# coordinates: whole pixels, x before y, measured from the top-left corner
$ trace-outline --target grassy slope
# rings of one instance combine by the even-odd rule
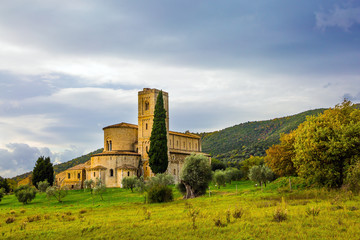
[[[360,234],[360,206],[359,197],[350,198],[335,192],[330,192],[319,190],[312,190],[302,191],[285,194],[286,207],[289,219],[280,223],[273,221],[273,216],[275,209],[281,206],[281,195],[275,191],[255,189],[252,182],[234,182],[233,184],[219,190],[212,190],[212,197],[205,196],[190,200],[182,200],[179,193],[175,194],[176,198],[174,202],[162,204],[144,204],[142,194],[122,189],[109,189],[102,202],[95,196],[94,203],[89,192],[71,191],[63,203],[58,203],[54,200],[47,201],[44,194],[39,194],[33,202],[24,206],[18,203],[13,196],[6,196],[0,204],[0,236],[4,239],[79,239],[83,238],[146,239],[309,239],[357,239]],[[236,220],[231,216],[231,223],[226,224],[226,211],[233,213],[236,207],[241,207],[245,211],[242,218]],[[196,220],[197,229],[192,229],[192,223],[189,214],[189,205],[201,211]],[[307,216],[306,210],[312,207],[319,208],[320,212],[319,216]],[[216,227],[213,221],[218,218],[227,225],[223,227]],[[32,222],[27,222],[26,218],[38,216],[42,219]],[[8,224],[4,223],[8,217],[15,217],[15,222]],[[151,212],[150,219],[146,219],[146,212]],[[82,209],[86,213],[79,213]],[[21,213],[22,208],[25,212]]]
[[[265,150],[274,144],[278,144],[281,133],[287,133],[297,128],[299,124],[305,121],[307,116],[312,115],[316,115],[323,112],[325,109],[317,109],[315,110],[311,110],[291,116],[264,121],[249,122],[233,126],[219,131],[203,134],[202,139],[202,147],[203,151],[211,154],[216,158],[229,161],[236,161],[245,159],[252,155],[257,156],[261,156],[265,154]]]

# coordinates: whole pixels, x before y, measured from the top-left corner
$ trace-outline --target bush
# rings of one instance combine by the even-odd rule
[[[133,190],[136,186],[138,180],[137,177],[133,176],[134,177],[126,177],[122,179],[122,187],[126,189],[131,189],[132,193],[133,191]]]
[[[103,198],[103,195],[106,191],[106,186],[103,182],[102,184],[102,180],[98,178],[97,179],[95,188],[94,186],[94,191],[95,195],[99,195],[101,198],[101,200],[105,200]]]
[[[215,172],[214,177],[214,181],[216,184],[219,190],[220,188],[220,186],[226,186],[226,176],[224,171],[219,170]]]
[[[56,186],[49,186],[46,190],[47,197],[49,200],[52,196],[53,197],[59,202],[62,202],[62,200],[68,193],[67,189],[62,189]]]
[[[148,191],[148,198],[149,203],[157,203],[168,202],[173,201],[173,193],[171,188],[167,186],[161,185],[153,185]]]
[[[38,182],[38,190],[41,192],[46,192],[47,189],[50,185],[47,180],[46,178],[44,181],[42,181]]]
[[[84,183],[84,188],[85,186],[84,190],[86,189],[90,189],[91,194],[93,193],[93,189],[95,186],[95,182],[91,179],[87,179],[89,180],[85,180]]]
[[[22,202],[23,204],[27,204],[31,202],[36,196],[36,190],[28,185],[24,185],[19,187],[15,190],[15,195],[19,202]]]
[[[232,181],[237,181],[241,180],[242,177],[243,179],[243,172],[240,170],[236,168],[228,168],[224,171],[226,178],[226,182],[230,184],[231,184]]]
[[[158,174],[155,176],[149,179],[147,186],[148,188],[152,188],[154,186],[161,185],[165,186],[174,184],[174,177],[172,175],[165,173],[161,173],[163,174]]]
[[[0,203],[5,193],[5,189],[3,188],[1,188],[0,191]]]
[[[360,161],[359,159],[356,163],[351,166],[347,172],[345,184],[349,189],[350,190],[355,193],[359,193],[360,191]]]

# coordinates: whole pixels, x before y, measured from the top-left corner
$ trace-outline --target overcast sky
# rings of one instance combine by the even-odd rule
[[[53,162],[64,162],[104,146],[102,127],[121,122],[137,123],[137,92],[145,87],[162,89],[170,94],[170,129],[176,131],[190,130],[196,132],[217,130],[248,121],[265,120],[295,114],[306,110],[323,107],[332,107],[346,98],[360,103],[360,1],[334,0],[316,0],[202,1],[188,0],[99,1],[4,0],[0,6],[0,176],[12,177],[32,169],[37,158],[41,155],[50,156]]]

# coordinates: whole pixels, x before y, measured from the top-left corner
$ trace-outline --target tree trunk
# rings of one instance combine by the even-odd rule
[[[186,193],[184,197],[184,199],[196,198],[195,197],[194,193],[193,191],[191,187],[191,186],[186,183],[182,181],[181,181],[184,185],[186,189]]]

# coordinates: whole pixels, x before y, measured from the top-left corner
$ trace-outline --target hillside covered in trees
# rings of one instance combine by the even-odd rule
[[[301,123],[305,121],[307,116],[316,115],[323,113],[325,109],[314,109],[294,115],[270,120],[249,122],[240,124],[218,131],[201,134],[202,140],[202,148],[203,152],[210,153],[213,157],[226,162],[237,162],[248,158],[251,156],[265,156],[265,150],[274,144],[279,144],[280,134],[289,132],[297,128]]]
[[[63,171],[76,165],[84,163],[89,160],[93,154],[101,153],[103,150],[103,148],[96,150],[87,154],[76,158],[66,162],[55,165],[54,165],[53,169],[54,167],[55,174],[57,174]],[[29,176],[33,172],[29,172],[22,174],[15,177],[13,179],[17,181],[17,182]]]

